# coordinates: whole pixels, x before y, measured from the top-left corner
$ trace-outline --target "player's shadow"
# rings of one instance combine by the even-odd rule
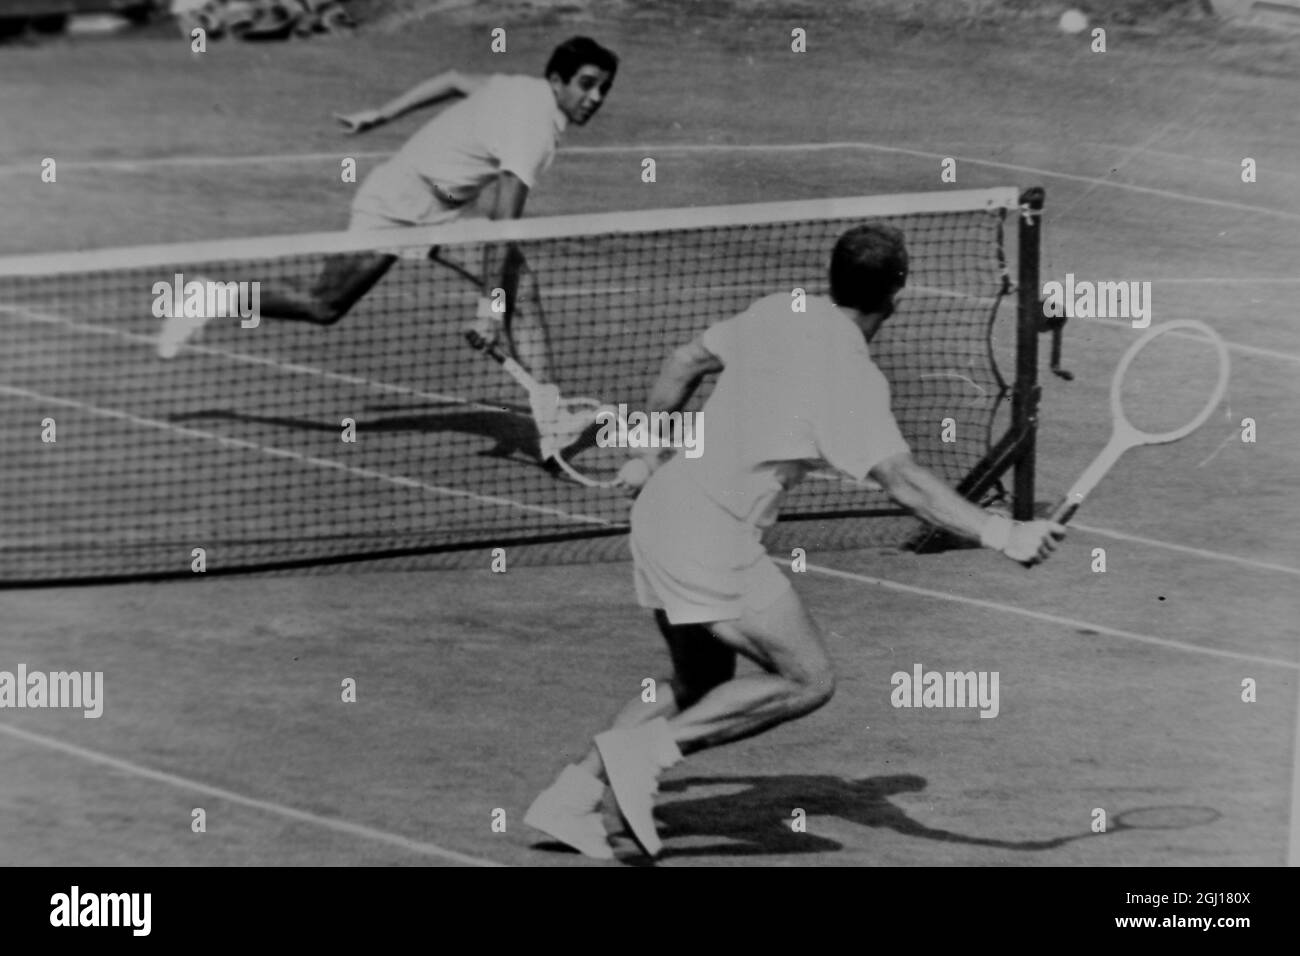
[[[927,785],[924,778],[914,775],[893,775],[850,780],[829,776],[788,775],[780,776],[697,777],[666,781],[659,788],[664,796],[687,795],[683,798],[660,801],[655,812],[663,839],[721,837],[723,841],[685,847],[666,846],[659,859],[676,857],[802,854],[843,850],[841,843],[815,833],[815,822],[804,832],[795,832],[791,825],[793,809],[802,808],[808,817],[834,817],[859,826],[892,830],[907,837],[1017,851],[1051,850],[1079,838],[1079,834],[1040,840],[1008,841],[930,827],[908,816],[891,798],[899,794],[920,792]],[[693,789],[745,787],[740,791],[691,798]],[[636,858],[628,858],[629,863],[641,862]]]
[[[487,457],[508,458],[519,454],[534,461],[539,455],[538,432],[527,410],[503,405],[499,411],[491,409],[453,410],[414,414],[401,414],[357,421],[358,433],[384,433],[459,434],[490,440],[493,445],[475,453]],[[175,423],[195,423],[225,421],[270,426],[292,430],[326,433],[338,437],[341,433],[341,424],[337,422],[275,415],[259,415],[225,409],[208,409],[169,416]]]

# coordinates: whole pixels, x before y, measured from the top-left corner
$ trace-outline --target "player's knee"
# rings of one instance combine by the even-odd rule
[[[795,673],[790,675],[795,686],[795,696],[801,709],[814,710],[824,705],[833,697],[836,687],[836,678],[830,661],[823,658],[802,663]]]

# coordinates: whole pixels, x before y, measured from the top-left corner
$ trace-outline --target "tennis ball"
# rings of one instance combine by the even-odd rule
[[[1076,34],[1088,29],[1088,20],[1085,14],[1077,9],[1072,8],[1065,11],[1062,15],[1059,22],[1059,29],[1066,34]]]
[[[620,469],[619,476],[620,481],[632,488],[639,488],[643,486],[650,476],[650,469],[648,463],[642,458],[632,458]]]

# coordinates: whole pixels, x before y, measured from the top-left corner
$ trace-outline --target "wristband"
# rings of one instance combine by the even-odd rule
[[[1013,527],[1013,522],[1004,516],[997,514],[990,514],[981,532],[980,542],[983,547],[1002,552],[1008,546]]]

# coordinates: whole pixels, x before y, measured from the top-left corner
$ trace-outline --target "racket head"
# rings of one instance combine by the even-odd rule
[[[1127,447],[1168,443],[1184,438],[1199,428],[1214,412],[1225,395],[1229,380],[1230,362],[1227,347],[1214,329],[1198,320],[1175,320],[1152,327],[1131,344],[1123,356],[1112,378],[1110,393],[1110,402],[1114,427],[1114,441],[1118,439]],[[1216,378],[1214,385],[1208,390],[1204,403],[1192,416],[1176,427],[1161,427],[1153,431],[1135,424],[1124,409],[1126,384],[1132,386],[1129,374],[1131,368],[1162,335],[1195,332],[1197,337],[1204,340],[1198,347],[1211,349]],[[1199,389],[1199,385],[1183,381],[1176,384],[1185,392],[1189,387]],[[1175,386],[1173,381],[1150,383],[1151,388]],[[1196,375],[1193,371],[1184,369],[1184,378]],[[1196,364],[1199,371],[1204,362],[1203,355]],[[1170,343],[1166,342],[1163,347],[1170,348]]]
[[[1150,328],[1129,346],[1112,376],[1110,394],[1112,433],[1108,443],[1051,512],[1051,520],[1064,525],[1077,511],[1090,492],[1126,450],[1137,446],[1163,444],[1185,438],[1202,425],[1215,411],[1227,391],[1230,364],[1226,345],[1212,328],[1197,320],[1175,320]],[[1126,392],[1131,402],[1145,394],[1151,405],[1161,413],[1162,426],[1154,429],[1139,427],[1125,410]],[[1149,349],[1157,339],[1170,333],[1195,333],[1193,336],[1178,335],[1176,341],[1184,343],[1183,351],[1170,347],[1176,343],[1168,340],[1159,348]],[[1207,375],[1214,375],[1215,383],[1208,391],[1201,385]],[[1129,374],[1139,360],[1142,374]]]
[[[621,420],[617,408],[591,398],[561,399],[559,406],[560,436],[553,440],[558,446],[546,456],[568,478],[586,487],[611,488],[616,485],[620,470],[629,458],[628,450],[613,441],[606,441],[611,431],[615,440],[620,432],[626,433],[626,422]]]

